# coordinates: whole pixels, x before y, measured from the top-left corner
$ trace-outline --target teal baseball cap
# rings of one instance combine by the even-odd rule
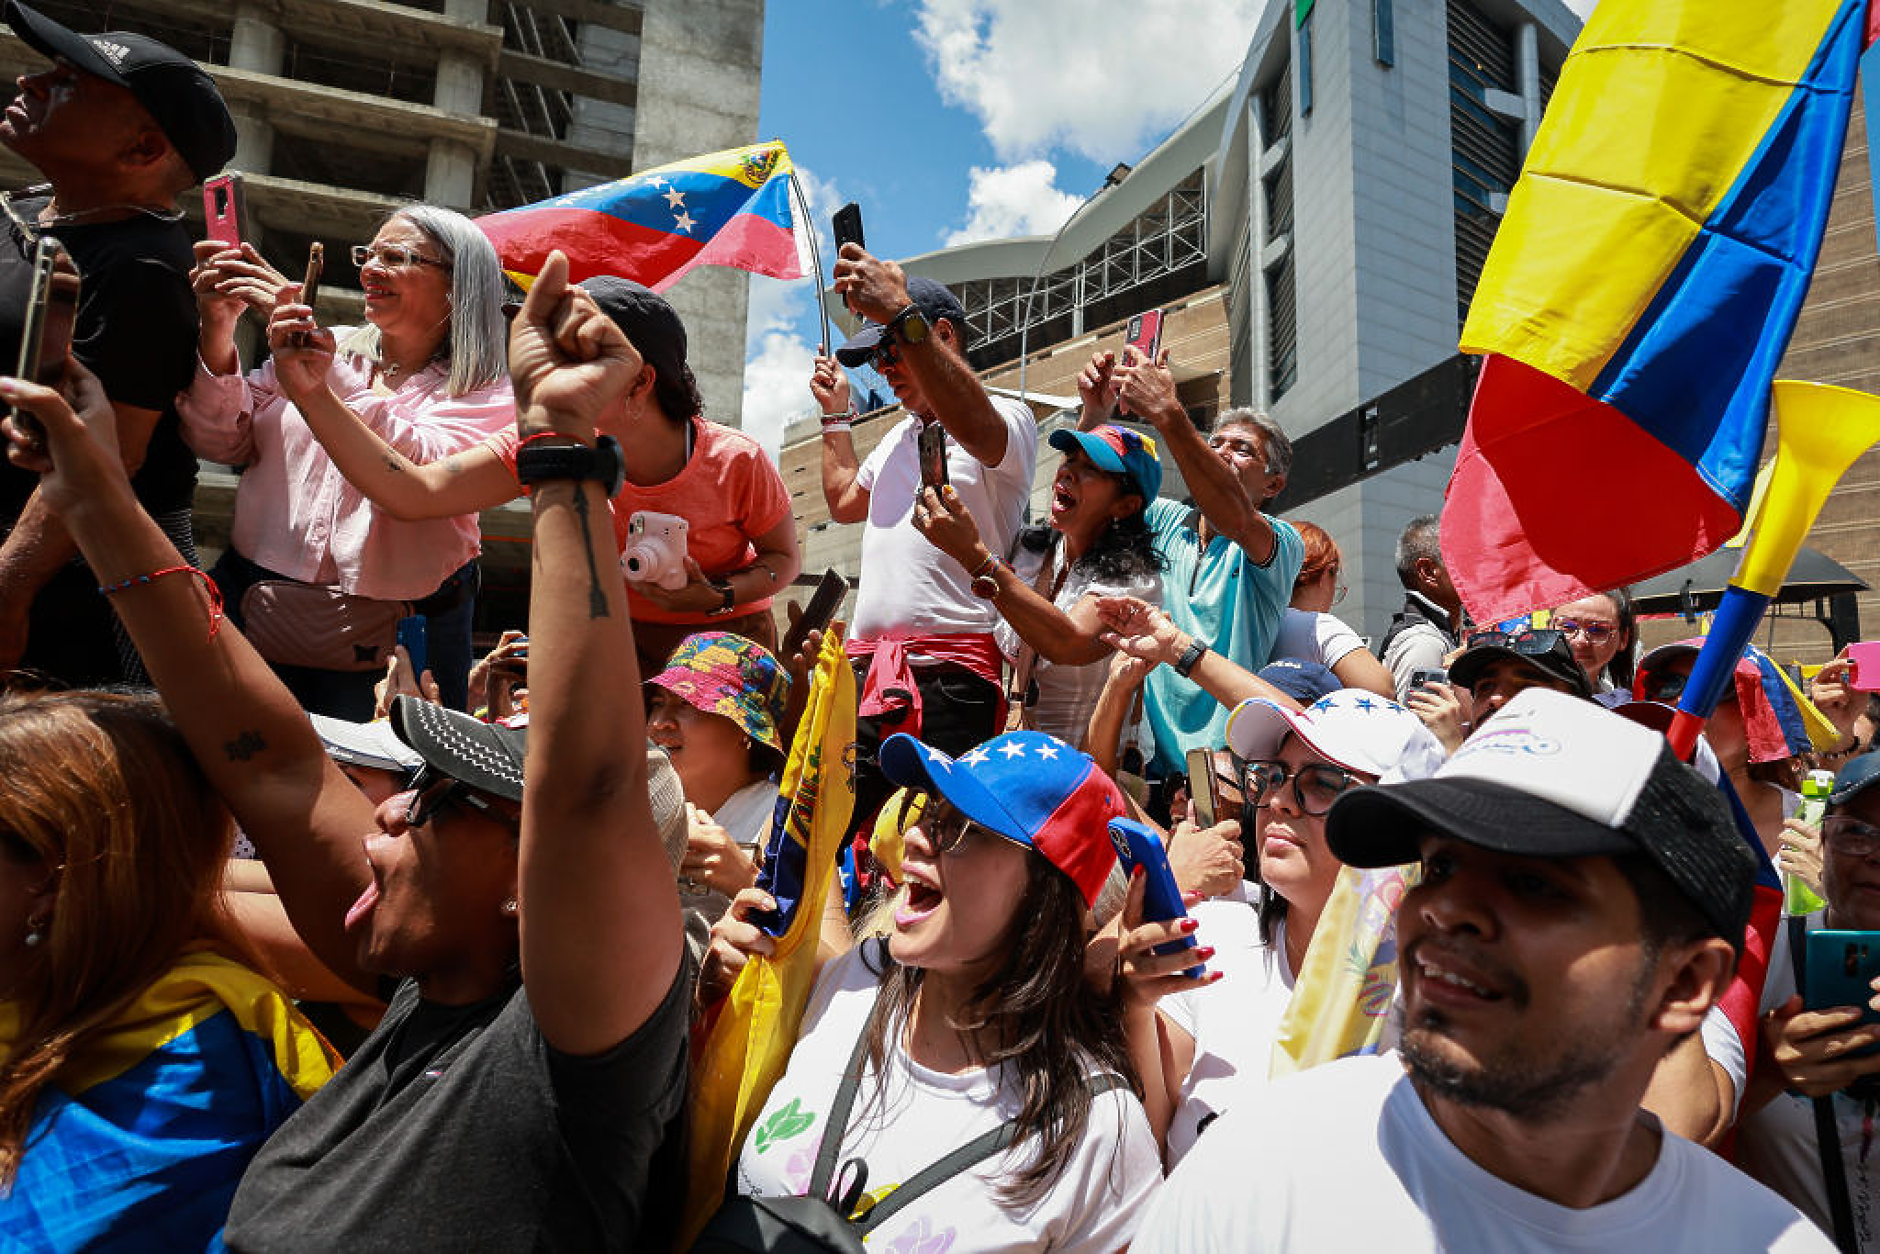
[[[1133,490],[1143,497],[1145,506],[1157,497],[1162,479],[1162,466],[1155,440],[1151,437],[1127,427],[1111,424],[1103,424],[1088,431],[1077,431],[1066,428],[1055,431],[1049,436],[1048,445],[1061,452],[1081,451],[1095,466],[1107,473],[1123,475]]]

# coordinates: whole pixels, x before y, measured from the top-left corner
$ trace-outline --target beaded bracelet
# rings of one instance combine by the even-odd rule
[[[208,638],[211,642],[216,638],[223,616],[223,600],[219,589],[215,583],[204,571],[192,566],[179,565],[157,570],[147,574],[132,577],[112,585],[100,585],[97,590],[102,595],[109,596],[140,586],[147,585],[164,576],[176,574],[188,574],[202,581],[210,602],[210,626]]]

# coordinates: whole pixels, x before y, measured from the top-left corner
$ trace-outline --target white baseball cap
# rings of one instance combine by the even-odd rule
[[[1227,747],[1242,760],[1274,759],[1287,734],[1296,735],[1315,752],[1338,765],[1388,781],[1427,778],[1445,760],[1442,745],[1414,713],[1394,701],[1367,690],[1346,688],[1331,692],[1296,712],[1266,698],[1249,698],[1234,709],[1227,723]]]

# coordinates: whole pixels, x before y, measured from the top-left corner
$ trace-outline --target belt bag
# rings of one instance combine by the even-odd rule
[[[395,650],[397,624],[412,611],[408,602],[379,600],[345,593],[337,587],[280,579],[263,579],[250,586],[240,599],[243,634],[263,657],[276,664],[346,672],[382,670]]]

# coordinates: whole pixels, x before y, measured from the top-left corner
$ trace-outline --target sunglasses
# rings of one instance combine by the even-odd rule
[[[1646,699],[1667,704],[1676,704],[1688,686],[1690,677],[1688,673],[1669,672],[1648,675],[1643,686],[1644,695]],[[1718,705],[1735,703],[1738,698],[1733,677],[1725,686],[1718,699]]]
[[[380,245],[374,246],[356,245],[351,248],[351,259],[356,266],[363,267],[368,261],[376,260],[388,268],[401,268],[413,265],[427,265],[449,270],[448,264],[440,260],[426,256],[399,245]]]
[[[519,821],[500,808],[490,799],[463,782],[436,770],[428,765],[419,769],[411,782],[412,799],[408,804],[405,818],[406,828],[415,828],[433,822],[452,806],[466,806],[513,829],[519,827]]]
[[[1880,851],[1880,829],[1850,816],[1836,815],[1824,820],[1821,827],[1822,838],[1829,850],[1835,854],[1865,859]]]
[[[1602,644],[1614,636],[1618,629],[1616,624],[1556,617],[1551,620],[1551,627],[1569,638],[1577,636],[1585,639],[1593,644]]]
[[[899,363],[901,355],[899,346],[890,335],[884,335],[871,352],[868,361],[870,366],[878,372]]]
[[[930,795],[926,801],[919,824],[937,854],[955,854],[964,847],[970,831],[978,826],[949,803]]]
[[[1467,648],[1488,647],[1503,648],[1523,656],[1541,656],[1551,652],[1567,638],[1561,629],[1528,629],[1510,633],[1497,629],[1488,629],[1471,633],[1467,639]]]
[[[1305,763],[1290,773],[1282,763],[1275,761],[1251,761],[1243,768],[1244,792],[1257,809],[1268,806],[1275,791],[1291,779],[1294,801],[1305,815],[1314,816],[1324,815],[1339,795],[1361,782],[1353,772],[1328,763]]]

